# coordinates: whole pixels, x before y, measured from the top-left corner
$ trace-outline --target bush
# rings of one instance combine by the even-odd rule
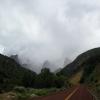
[[[27,93],[17,93],[17,96],[18,100],[26,100],[31,96]]]
[[[27,90],[23,87],[15,87],[13,90],[16,92],[21,93],[25,93],[26,91]]]
[[[96,90],[98,90],[96,91],[100,93],[100,85],[98,86],[97,86]]]

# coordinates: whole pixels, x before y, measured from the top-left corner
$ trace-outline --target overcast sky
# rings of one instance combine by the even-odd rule
[[[32,61],[40,62],[40,63],[46,60],[55,61],[64,60],[66,57],[72,60],[79,54],[89,49],[100,46],[100,0],[0,0],[0,51],[1,53],[10,54],[18,54],[22,57],[28,58],[28,59]]]

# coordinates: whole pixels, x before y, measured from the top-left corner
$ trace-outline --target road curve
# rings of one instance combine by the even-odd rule
[[[31,98],[30,100],[96,100],[94,97],[88,90],[85,86],[79,86],[75,87],[70,89],[71,90],[65,91],[64,91],[52,94],[48,96],[40,97]]]

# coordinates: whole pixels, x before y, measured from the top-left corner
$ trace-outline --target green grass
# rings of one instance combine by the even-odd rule
[[[11,92],[0,94],[0,100],[26,100],[32,97],[37,96],[43,96],[48,95],[55,92],[63,90],[63,89],[52,88],[48,89],[39,89],[27,88],[21,87],[18,87],[14,88]],[[9,98],[8,99],[8,97],[9,97]]]

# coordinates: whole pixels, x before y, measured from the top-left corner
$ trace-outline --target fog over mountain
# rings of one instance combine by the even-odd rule
[[[54,63],[57,63],[57,68],[62,66],[66,58],[73,60],[77,55],[89,49],[100,46],[100,0],[0,0],[0,53],[6,54],[7,55],[11,55],[18,54],[21,60],[26,63],[26,62],[30,61],[32,63],[40,64],[39,65],[47,60]]]

